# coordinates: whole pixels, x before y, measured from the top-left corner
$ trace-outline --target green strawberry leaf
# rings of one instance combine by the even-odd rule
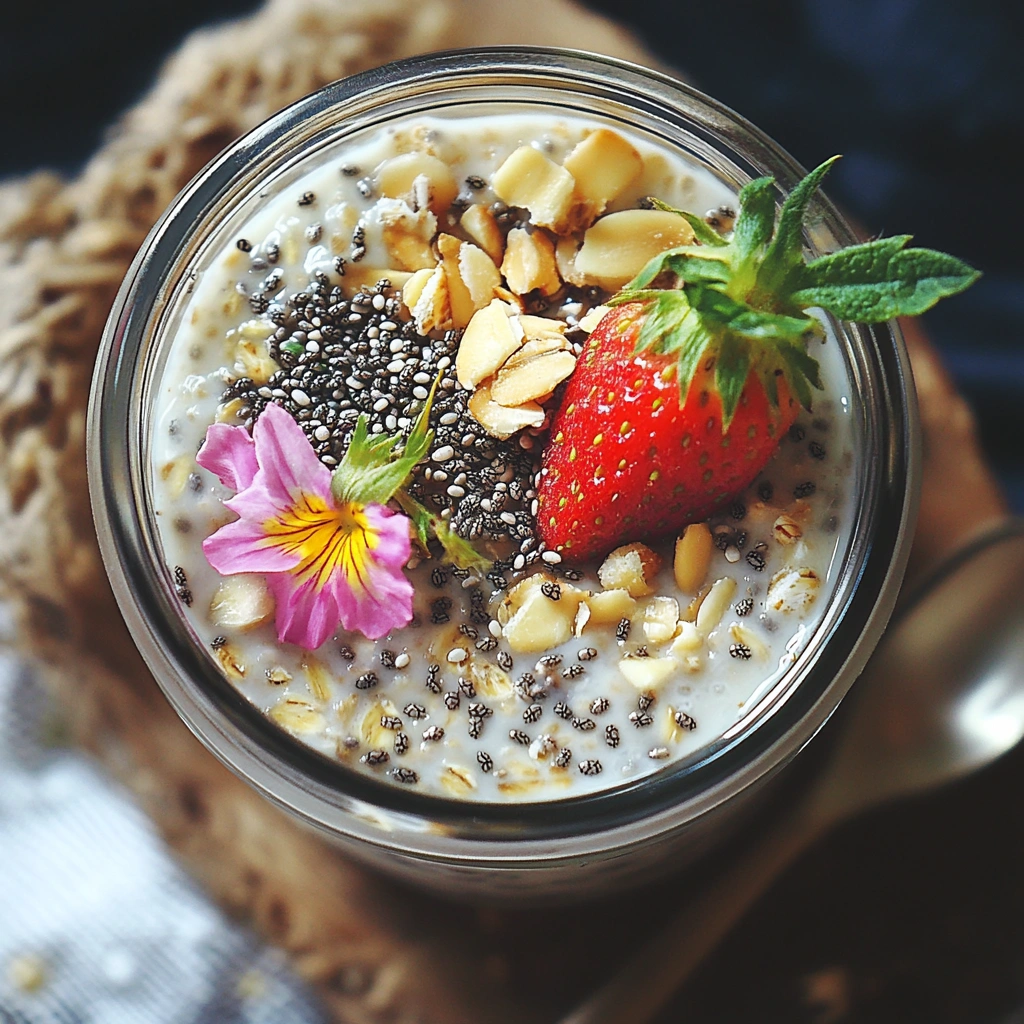
[[[731,276],[727,253],[720,249],[709,249],[703,246],[682,246],[666,250],[651,259],[633,279],[625,285],[610,304],[618,304],[635,299],[621,297],[644,290],[665,272],[670,272],[683,279],[722,282],[728,281]]]
[[[680,327],[683,321],[692,311],[685,292],[667,290],[660,293],[656,299],[647,307],[635,348],[637,352],[647,349],[663,354],[673,350],[665,346],[671,345],[678,336]]]
[[[910,237],[905,235],[882,239],[849,247],[796,268],[787,282],[791,289],[786,299],[800,307],[817,306],[844,320],[862,323],[878,323],[900,316],[920,315],[942,298],[959,293],[976,281],[980,274],[962,261],[950,255],[921,248],[904,248]]]
[[[755,276],[758,261],[772,237],[775,221],[775,179],[771,177],[762,177],[747,183],[739,193],[739,209],[732,240],[732,247],[734,251],[733,270],[739,294],[746,294],[754,280],[746,280]]]
[[[731,332],[726,332],[720,342],[715,368],[715,384],[721,399],[723,414],[723,433],[728,430],[745,386],[751,363],[750,346],[746,340]]]
[[[825,176],[839,157],[834,156],[817,167],[798,183],[784,201],[775,234],[769,246],[757,275],[756,288],[762,295],[776,293],[791,270],[803,262],[803,247],[804,221],[809,203]]]
[[[660,200],[653,197],[648,197],[647,202],[652,208],[666,212],[674,213],[684,218],[691,226],[698,241],[705,246],[724,247],[729,243],[702,218],[690,212],[674,208]]]
[[[819,323],[809,317],[793,317],[752,309],[744,303],[735,300],[725,293],[709,287],[686,289],[690,302],[706,324],[726,329],[752,341],[766,341],[783,340],[802,343],[821,330]]]

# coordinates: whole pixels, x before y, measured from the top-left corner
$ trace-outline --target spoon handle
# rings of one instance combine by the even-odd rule
[[[655,937],[644,944],[601,988],[561,1021],[560,1024],[647,1024],[712,951],[772,882],[823,830],[819,820],[802,809],[782,819],[748,848],[707,888],[696,894]]]

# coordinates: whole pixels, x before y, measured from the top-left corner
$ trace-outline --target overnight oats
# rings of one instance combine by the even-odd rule
[[[944,291],[919,285],[903,237],[805,262],[802,244],[805,210],[829,165],[823,165],[784,198],[768,176],[734,192],[708,170],[638,131],[581,116],[509,109],[502,112],[418,115],[367,131],[263,199],[208,256],[192,283],[153,393],[149,475],[162,559],[191,630],[236,689],[283,730],[335,762],[391,784],[457,800],[543,802],[611,789],[692,757],[730,732],[798,660],[830,600],[849,548],[859,500],[855,416],[859,398],[831,318],[877,321],[927,308]]]

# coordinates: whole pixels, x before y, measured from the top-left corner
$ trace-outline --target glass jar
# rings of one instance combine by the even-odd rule
[[[715,845],[759,801],[765,787],[819,730],[854,681],[885,628],[908,557],[918,492],[919,456],[915,398],[906,353],[896,324],[870,328],[834,324],[848,373],[855,449],[853,526],[831,597],[819,623],[788,671],[726,733],[689,759],[602,792],[541,803],[466,803],[401,789],[346,768],[295,740],[250,703],[221,673],[182,615],[155,529],[149,463],[155,387],[176,320],[204,262],[266,195],[289,184],[348,138],[396,120],[434,111],[535,110],[579,115],[639,131],[697,163],[735,191],[753,177],[771,173],[787,192],[805,172],[769,138],[723,106],[669,77],[612,59],[559,50],[498,48],[431,55],[399,62],[329,85],[281,112],[227,149],[185,188],[154,228],[128,273],[107,324],[95,374],[89,422],[89,471],[94,512],[106,568],[131,633],[159,684],[187,725],[220,760],[269,799],[361,860],[413,882],[468,898],[583,897],[678,867]],[[813,255],[851,244],[856,238],[830,202],[818,198],[806,246]]]

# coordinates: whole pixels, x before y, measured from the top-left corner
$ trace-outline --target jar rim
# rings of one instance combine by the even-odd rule
[[[785,191],[803,176],[803,169],[765,134],[723,105],[673,78],[617,59],[555,48],[496,47],[435,53],[395,62],[328,85],[281,111],[229,147],[186,186],[151,232],[122,284],[104,333],[93,383],[88,426],[89,481],[101,551],[123,616],[152,672],[183,720],[215,755],[269,798],[323,830],[428,858],[507,860],[528,840],[531,858],[565,858],[564,840],[574,839],[573,855],[678,828],[780,767],[819,730],[852,683],[888,621],[908,556],[919,488],[918,427],[908,358],[896,324],[846,329],[863,362],[862,398],[876,442],[849,550],[845,572],[829,599],[833,620],[821,623],[762,715],[752,715],[748,726],[655,773],[593,793],[537,802],[486,803],[461,801],[399,788],[338,765],[286,733],[238,691],[188,637],[161,578],[154,524],[147,515],[140,461],[147,403],[145,374],[160,315],[188,270],[195,244],[237,196],[303,138],[348,116],[372,116],[398,97],[449,102],[460,88],[556,87],[579,98],[666,118],[728,157],[742,175],[773,174]],[[857,239],[830,201],[817,199],[822,228],[842,246]]]

